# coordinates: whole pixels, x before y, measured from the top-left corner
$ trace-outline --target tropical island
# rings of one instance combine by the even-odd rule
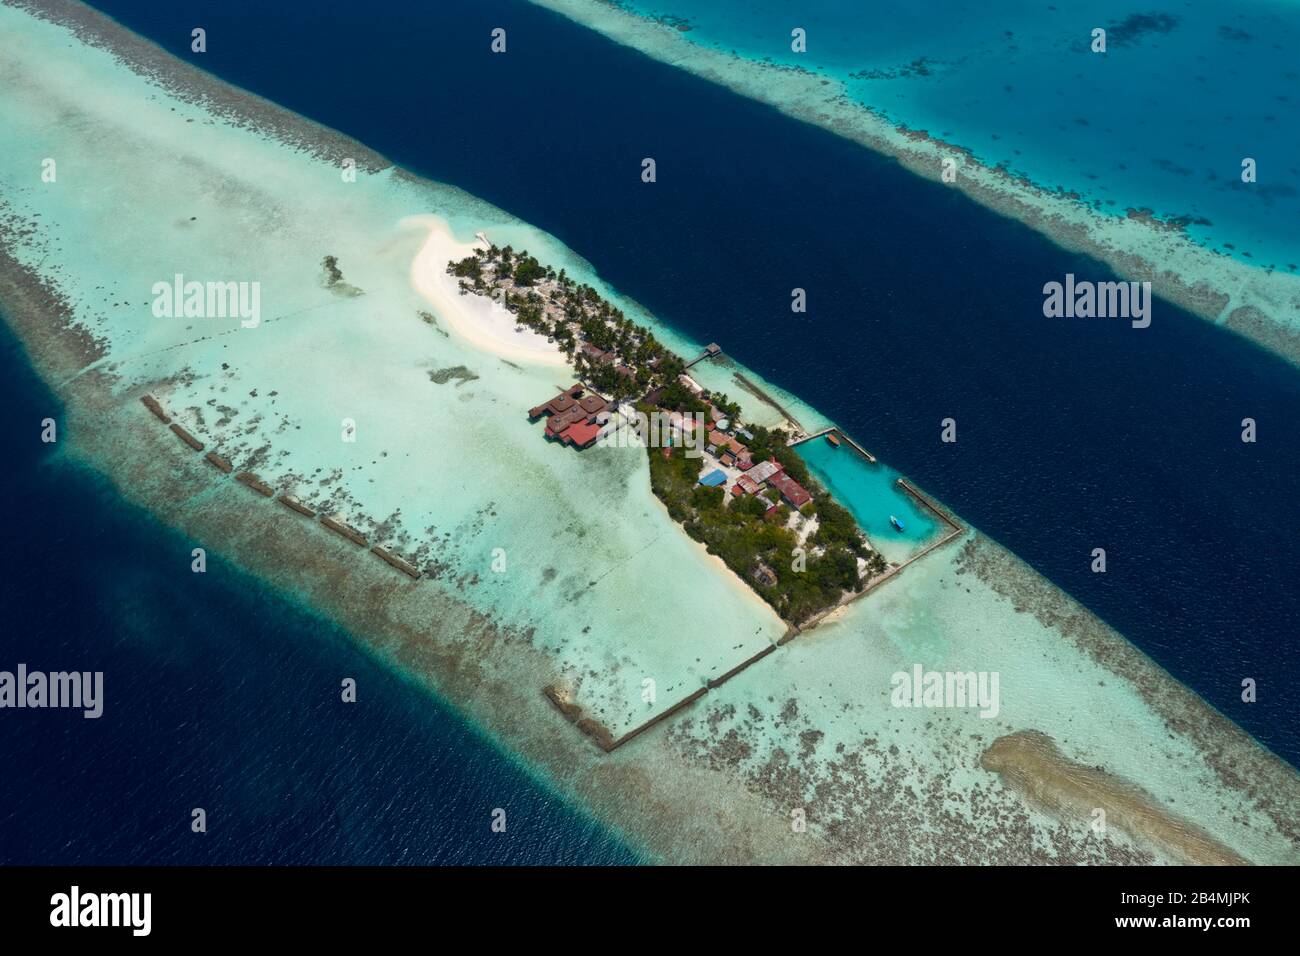
[[[486,243],[446,267],[462,294],[488,296],[514,315],[518,326],[543,335],[567,356],[580,381],[529,412],[530,419],[547,418],[546,437],[583,450],[634,421],[663,420],[670,423],[663,441],[645,440],[653,492],[687,533],[716,555],[784,619],[795,626],[848,599],[889,569],[889,562],[875,550],[848,510],[833,500],[811,474],[794,447],[790,430],[743,423],[739,406],[723,394],[704,389],[687,373],[691,364],[656,340],[652,331],[632,321],[591,286],[543,264],[527,252]],[[698,361],[719,354],[712,345]]]

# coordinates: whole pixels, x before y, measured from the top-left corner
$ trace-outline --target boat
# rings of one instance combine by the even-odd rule
[[[890,518],[890,522],[897,530],[902,531],[904,530],[904,523],[897,517],[891,514]]]
[[[827,432],[826,435],[827,440],[832,446],[837,447],[840,445],[840,440],[834,432]]]

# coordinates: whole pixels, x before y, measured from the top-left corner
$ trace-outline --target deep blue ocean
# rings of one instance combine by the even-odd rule
[[[183,58],[357,138],[414,171],[459,186],[554,234],[596,265],[603,278],[697,340],[719,342],[735,358],[819,408],[875,453],[1065,589],[1281,756],[1300,765],[1300,537],[1295,534],[1300,464],[1300,370],[1159,300],[1151,327],[1042,317],[1042,284],[1065,277],[1111,279],[1106,269],[846,141],[620,47],[555,15],[512,0],[433,4],[419,0],[270,4],[257,0],[151,3],[99,0],[94,4]],[[464,807],[499,806],[500,780],[522,787],[518,774],[424,695],[370,667],[384,688],[386,716],[370,720],[335,712],[338,659],[365,668],[344,637],[240,581],[194,612],[169,599],[160,530],[107,494],[66,521],[52,501],[60,482],[91,481],[42,464],[40,447],[18,469],[21,530],[42,544],[7,557],[28,647],[71,641],[76,662],[93,653],[139,660],[141,682],[164,661],[183,675],[148,683],[158,697],[141,709],[132,736],[100,749],[95,730],[52,718],[47,733],[3,742],[33,764],[37,790],[6,778],[4,836],[21,841],[15,857],[79,855],[77,842],[50,850],[51,836],[72,833],[102,856],[146,860],[197,851],[183,840],[195,774],[215,793],[265,807],[265,831],[246,821],[219,859],[266,847],[265,858],[359,860],[403,858],[499,859],[504,850],[461,819]],[[555,821],[530,858],[625,858],[611,842],[525,787]],[[10,398],[11,435],[26,434],[42,416],[30,399],[18,418]],[[100,768],[84,777],[48,756],[72,749]],[[103,566],[108,541],[130,541],[132,560]],[[174,818],[178,842],[136,844]],[[204,715],[209,732],[200,755],[185,724]],[[509,54],[489,53],[489,31],[507,27]],[[790,289],[807,289],[809,314],[790,314]],[[431,819],[464,841],[451,848],[425,829]],[[208,53],[189,53],[190,29],[207,28]],[[284,805],[315,814],[299,827],[280,819]],[[658,183],[639,181],[642,157],[656,157]],[[1092,548],[1107,549],[1109,572],[1090,573]],[[940,420],[957,419],[958,442],[940,443]],[[1258,420],[1259,442],[1240,442],[1242,418]],[[1258,680],[1258,703],[1240,702],[1242,678]],[[46,826],[15,823],[15,799]],[[88,520],[103,531],[92,541],[73,529]],[[320,681],[285,679],[285,662]]]
[[[36,377],[8,326],[0,320],[0,394],[7,445],[0,499],[7,544],[0,551],[0,593],[5,621],[0,669],[104,671],[104,716],[92,720],[66,709],[0,711],[0,864],[540,864],[637,862],[632,849],[537,782],[442,703],[372,660],[340,629],[260,585],[210,552],[206,574],[190,572],[190,541],[122,500],[101,476],[72,463],[38,437],[47,415],[65,426],[59,403]],[[357,702],[340,701],[342,678],[357,680]],[[206,810],[207,833],[191,833],[191,811]],[[506,810],[505,833],[489,829],[495,808]]]

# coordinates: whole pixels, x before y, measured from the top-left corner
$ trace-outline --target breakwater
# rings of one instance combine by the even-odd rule
[[[849,446],[873,465],[877,463],[877,459],[863,447],[848,435],[835,426],[830,426],[806,437],[797,439],[791,442],[792,446],[800,444],[830,435],[834,435],[838,439]]]
[[[247,470],[240,470],[233,478],[263,497],[278,500],[282,505],[300,515],[318,520],[320,524],[356,545],[365,548],[388,565],[415,581],[422,577],[422,572],[415,564],[379,545],[370,546],[365,536],[337,517],[325,515],[317,517],[317,512],[303,503],[294,495],[281,494],[277,499],[275,489],[255,473]],[[189,431],[174,421],[154,395],[145,394],[141,398],[141,403],[158,419],[165,424],[188,447],[197,452],[204,452],[205,444]],[[212,449],[203,458],[224,475],[231,475],[235,468],[229,459]]]

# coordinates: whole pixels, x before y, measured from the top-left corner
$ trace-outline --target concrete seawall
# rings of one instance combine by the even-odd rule
[[[771,654],[806,629],[815,625],[831,608],[801,628],[792,624],[779,641],[759,651],[678,701],[617,738],[604,724],[589,715],[554,685],[545,686],[542,691],[566,719],[595,742],[604,752],[609,753],[677,714]],[[422,576],[420,570],[411,563],[380,545],[370,546],[366,536],[335,516],[321,515],[292,495],[282,494],[277,497],[273,488],[252,472],[245,470],[234,475],[235,479],[266,498],[273,498],[286,508],[302,516],[315,519],[323,526],[359,547],[367,549],[390,566],[417,582]],[[949,534],[870,584],[852,599],[860,597],[916,560],[961,532],[961,528],[917,490],[900,479],[899,484],[951,528]],[[140,399],[147,409],[192,449],[201,452],[205,446],[195,436],[173,421],[154,397],[147,395]],[[230,461],[213,450],[203,457],[225,476],[234,471]],[[875,461],[864,449],[843,436],[856,449],[870,460]]]
[[[906,568],[963,534],[965,529],[936,504],[903,478],[899,478],[896,483],[924,509],[934,515],[947,529],[946,533],[909,558],[868,582],[862,590],[847,596],[840,601],[816,614],[800,625],[792,625],[792,630],[778,643],[785,644],[799,633],[813,629],[838,610],[864,597],[886,582],[895,578]]]
[[[316,518],[316,512],[310,508],[302,504],[296,497],[282,494],[277,500],[283,505],[291,510],[309,518]]]
[[[568,720],[590,736],[606,753],[615,750],[694,703],[710,691],[716,689],[806,631],[813,629],[833,613],[874,591],[879,586],[896,577],[907,567],[963,534],[965,529],[941,508],[907,481],[899,477],[897,484],[925,510],[933,514],[946,529],[944,534],[914,555],[870,581],[862,590],[845,596],[839,601],[821,611],[800,625],[791,624],[783,636],[774,644],[760,651],[716,678],[709,678],[705,685],[616,739],[608,729],[598,722],[585,716],[582,707],[567,699],[553,684],[543,688],[544,693]],[[874,465],[877,460],[860,445],[837,428],[831,427],[790,444],[797,445],[834,432],[855,452]]]
[[[196,451],[203,451],[205,446],[188,431],[178,424],[172,423],[169,427],[180,439]]]
[[[544,687],[543,692],[562,714],[572,723],[589,736],[608,754],[693,704],[712,690],[716,689],[778,649],[779,644],[772,644],[760,651],[716,678],[709,679],[706,684],[616,739],[603,724],[585,716],[583,708],[570,700],[554,685]]]
[[[321,524],[360,547],[366,547],[368,543],[366,538],[359,532],[348,525],[331,516],[323,516],[319,519]]]
[[[256,474],[246,471],[242,471],[235,476],[237,480],[251,489],[264,496],[269,498],[274,495],[274,490],[259,478]]]
[[[230,474],[233,469],[232,464],[226,459],[213,450],[205,455],[206,460],[225,474]]]

